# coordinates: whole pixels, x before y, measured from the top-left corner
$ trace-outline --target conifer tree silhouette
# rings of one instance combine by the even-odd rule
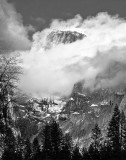
[[[32,155],[32,160],[40,160],[41,158],[41,152],[39,143],[37,138],[35,138],[33,142],[32,151],[33,152]]]
[[[50,124],[48,123],[46,123],[43,129],[41,134],[42,140],[42,151],[43,159],[52,159],[52,155],[53,151],[51,137],[51,131]]]
[[[112,157],[116,158],[114,159],[119,159],[121,151],[120,136],[120,112],[118,106],[116,105],[114,109],[114,111],[111,119],[108,126],[108,133],[107,131],[108,143],[110,150],[111,148],[111,153]]]
[[[64,135],[63,140],[62,148],[60,152],[60,157],[58,157],[62,160],[71,160],[72,148],[72,139],[69,133],[68,133]]]
[[[24,143],[24,148],[23,152],[24,160],[31,160],[32,153],[31,144],[29,140],[30,139],[26,139]]]
[[[60,159],[58,158],[60,153],[60,152],[62,148],[63,140],[63,134],[61,129],[60,128],[58,123],[54,120],[52,120],[51,124],[50,128],[51,126],[51,138],[53,153],[53,158],[56,159]]]
[[[89,148],[89,152],[91,157],[95,160],[99,160],[100,158],[100,153],[101,145],[102,137],[101,130],[96,122],[94,129],[93,127],[92,132],[92,137],[91,135],[92,142]]]
[[[72,160],[82,160],[82,156],[79,150],[78,144],[77,146],[76,144],[74,148],[73,147]]]

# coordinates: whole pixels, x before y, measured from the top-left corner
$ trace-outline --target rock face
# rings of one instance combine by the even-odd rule
[[[80,146],[83,145],[88,146],[90,142],[90,138],[92,129],[94,127],[95,123],[98,123],[104,135],[106,132],[108,123],[112,115],[115,106],[117,103],[119,107],[125,111],[126,111],[126,96],[125,92],[119,92],[108,89],[101,89],[93,92],[82,90],[84,91],[80,93],[81,89],[81,84],[77,84],[80,86],[74,85],[75,89],[73,89],[73,92],[70,97],[62,99],[56,100],[45,99],[41,100],[37,99],[32,99],[28,101],[27,102],[24,106],[24,107],[20,105],[16,106],[16,110],[15,112],[17,116],[16,124],[21,130],[23,136],[26,137],[32,138],[40,133],[46,121],[51,121],[52,117],[56,119],[59,123],[64,133],[68,133],[69,132],[72,136],[74,141],[80,145]]]
[[[125,113],[126,109],[126,94],[123,92],[116,92],[109,89],[102,89],[92,92],[88,92],[84,94],[78,92],[74,92],[74,95],[73,93],[71,99],[70,97],[64,109],[64,113],[67,114],[69,114],[69,118],[66,121],[62,122],[60,120],[60,123],[64,132],[69,132],[71,133],[74,140],[80,144],[78,145],[85,145],[85,146],[89,145],[90,141],[91,132],[93,127],[94,127],[95,123],[98,123],[103,133],[103,135],[106,134],[108,123],[113,113],[113,110],[116,104],[122,109],[123,109]]]
[[[74,42],[78,40],[81,40],[85,37],[87,36],[83,34],[75,31],[71,32],[73,31],[52,31],[47,37],[47,43],[45,49],[49,49],[54,46],[56,46],[60,44],[69,44]]]

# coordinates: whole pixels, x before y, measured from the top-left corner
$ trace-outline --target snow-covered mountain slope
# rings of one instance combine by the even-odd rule
[[[72,93],[70,97],[62,99],[60,98],[55,100],[45,99],[30,99],[24,106],[20,105],[16,106],[17,111],[16,109],[15,113],[17,118],[16,119],[16,123],[17,125],[21,130],[23,136],[32,138],[33,136],[38,135],[41,131],[42,128],[46,121],[50,121],[53,117],[56,121],[58,121],[64,133],[68,133],[69,132],[72,136],[74,141],[78,143],[80,144],[78,145],[83,145],[87,146],[90,142],[91,131],[95,124],[97,122],[105,135],[107,127],[110,118],[111,118],[113,111],[115,105],[117,104],[123,109],[126,111],[125,104],[126,100],[126,94],[123,92],[115,92],[111,90],[107,89],[103,89],[92,92],[84,92],[86,93],[75,92],[78,90],[73,89],[74,93]]]

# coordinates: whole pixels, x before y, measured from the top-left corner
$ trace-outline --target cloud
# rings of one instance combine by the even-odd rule
[[[42,25],[46,23],[46,20],[44,18],[40,17],[35,17],[37,18],[31,17],[31,21],[32,20],[36,22],[40,25],[41,24]]]
[[[36,32],[33,37],[33,41],[31,50],[21,53],[23,61],[24,74],[21,78],[20,85],[24,90],[34,93],[39,94],[49,94],[68,95],[70,94],[74,84],[80,80],[84,80],[84,86],[93,89],[111,87],[116,87],[122,84],[126,85],[126,25],[126,21],[116,15],[112,16],[106,13],[100,13],[94,17],[89,17],[84,20],[79,14],[72,19],[66,21],[60,20],[53,20],[49,27],[40,32]],[[60,44],[47,50],[43,49],[47,42],[47,37],[50,32],[55,29],[56,30],[62,30],[77,31],[83,33],[85,33],[87,37],[83,39],[70,44]]]
[[[13,5],[9,3],[5,0],[0,0],[0,48],[4,50],[25,50],[30,48],[31,46],[31,41],[29,40],[28,33],[29,31],[33,31],[34,29],[31,25],[27,26],[25,26],[23,25],[22,16],[18,13],[16,11]]]

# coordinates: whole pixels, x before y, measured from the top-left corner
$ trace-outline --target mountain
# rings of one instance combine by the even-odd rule
[[[89,89],[84,89],[84,84],[83,80],[74,85],[72,93],[69,97],[59,97],[55,99],[45,98],[38,99],[29,97],[29,98],[21,96],[23,99],[20,98],[17,103],[13,104],[13,110],[15,117],[15,123],[18,129],[19,127],[24,138],[33,138],[36,136],[40,137],[41,131],[46,121],[50,121],[53,117],[57,121],[58,121],[64,133],[68,132],[72,135],[74,142],[77,142],[80,146],[83,145],[88,146],[90,142],[91,131],[95,124],[97,122],[102,130],[104,135],[106,132],[107,126],[113,112],[113,110],[116,104],[119,106],[120,110],[123,108],[126,114],[126,93],[124,89],[125,87],[113,89],[109,88],[105,89],[101,89],[93,91],[87,90]],[[87,36],[83,34],[75,31],[62,31],[56,30],[58,31],[53,31],[48,34],[47,39],[47,44],[45,45],[45,49],[49,49],[54,46],[62,44],[70,44],[75,42],[81,40]]]
[[[14,109],[15,114],[16,118],[15,119],[16,125],[21,131],[22,136],[25,138],[30,138],[32,139],[37,136],[40,138],[41,136],[41,131],[46,121],[50,121],[53,117],[59,123],[64,133],[70,133],[75,143],[77,143],[81,146],[86,145],[84,146],[88,146],[90,143],[90,138],[92,129],[96,123],[98,123],[104,135],[106,132],[108,123],[112,115],[115,105],[118,104],[119,108],[124,110],[125,114],[126,112],[126,93],[122,91],[115,91],[111,89],[101,89],[92,92],[87,90],[82,90],[81,87],[81,83],[77,83],[79,84],[74,85],[73,92],[70,97],[64,98],[64,99],[59,97],[59,98],[52,100],[48,98],[48,99],[42,98],[44,99],[39,99],[33,98],[29,99],[25,104],[21,105],[19,105],[15,104]]]
[[[54,46],[56,46],[60,44],[69,44],[74,42],[78,40],[81,40],[85,37],[87,36],[85,34],[74,31],[64,31],[56,30],[58,31],[53,31],[49,33],[46,40],[47,42],[45,48],[45,49],[49,49]]]

